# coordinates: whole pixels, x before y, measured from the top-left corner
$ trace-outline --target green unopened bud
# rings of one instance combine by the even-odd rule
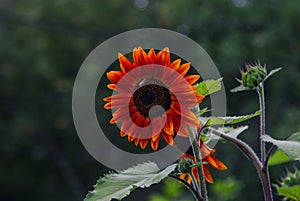
[[[186,158],[182,159],[179,161],[178,170],[180,173],[187,174],[191,173],[192,167],[194,163],[190,158]]]
[[[279,182],[277,182],[279,183],[274,185],[277,189],[282,188],[287,188],[291,187],[298,186],[300,185],[300,177],[299,170],[297,169],[295,169],[295,172],[291,172],[289,170],[284,178],[283,176]],[[285,201],[292,201],[295,200],[284,196],[283,199]]]
[[[288,171],[286,176],[282,178],[281,177],[281,182],[279,183],[280,187],[291,187],[296,185],[300,185],[300,179],[299,170],[296,169],[294,173]]]
[[[241,71],[242,79],[242,85],[247,88],[252,89],[256,88],[262,82],[263,82],[267,75],[266,69],[258,63],[259,64],[257,64],[253,66],[247,64],[246,67],[246,71]]]

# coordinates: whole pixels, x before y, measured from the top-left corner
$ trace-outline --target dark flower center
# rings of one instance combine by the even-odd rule
[[[165,86],[165,85],[158,80],[152,79],[154,78],[148,78],[150,79],[145,79],[140,82],[139,83],[136,87],[137,88],[133,94],[133,100],[134,104],[139,112],[145,117],[149,117],[149,111],[153,106],[157,105],[161,106],[166,112],[170,107],[171,103],[171,97],[170,92]],[[154,110],[154,117],[162,115],[161,110],[160,110],[156,112]]]

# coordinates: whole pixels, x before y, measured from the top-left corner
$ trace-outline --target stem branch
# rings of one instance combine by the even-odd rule
[[[213,128],[209,128],[209,132],[216,135],[221,137],[235,144],[247,157],[253,164],[255,167],[258,173],[263,189],[265,201],[271,201],[273,200],[269,177],[268,173],[267,168],[264,167],[262,162],[259,159],[253,150],[248,144],[243,141],[226,134]]]

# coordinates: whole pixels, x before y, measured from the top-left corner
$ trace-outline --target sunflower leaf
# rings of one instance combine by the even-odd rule
[[[272,166],[288,162],[292,161],[291,160],[285,153],[280,150],[276,150],[275,152],[269,160],[268,162],[268,166]]]
[[[270,159],[269,158],[268,165],[271,166],[276,165],[288,162],[292,161],[291,160],[284,152],[280,150],[276,150],[275,152]],[[289,138],[286,139],[289,141],[291,141],[300,142],[300,134],[299,132],[297,133],[292,134]]]
[[[94,190],[89,192],[84,200],[85,201],[109,201],[113,199],[117,199],[119,200],[127,196],[134,190],[137,188],[143,188],[148,187],[153,184],[160,182],[161,180],[165,178],[176,168],[177,164],[171,165],[161,171],[158,167],[154,162],[148,162],[146,163],[140,164],[123,171],[118,171],[114,173],[110,173],[99,179],[94,186]]]
[[[300,201],[300,185],[295,185],[297,186],[289,187],[278,187],[277,190],[278,191],[279,195],[289,198],[292,200],[296,201]]]
[[[195,85],[197,93],[202,94],[200,95],[206,96],[216,92],[220,90],[221,90],[221,86],[222,78],[220,78],[216,80],[206,80],[202,82],[198,83],[200,84]]]
[[[240,134],[249,128],[248,127],[246,124],[245,126],[233,127],[230,126],[218,127],[217,130],[223,132],[228,135],[233,136],[231,137],[237,138],[239,134]],[[208,132],[206,136],[206,144],[209,145],[207,146],[216,144],[216,141],[221,140],[219,139],[223,139],[222,138],[216,135],[212,134]]]
[[[300,143],[299,141],[291,140],[278,140],[274,139],[268,135],[263,135],[261,138],[263,141],[272,143],[275,145],[288,156],[291,160],[295,160],[300,161]],[[298,133],[299,134],[293,136],[294,138],[298,138],[300,134]]]
[[[247,115],[240,116],[236,116],[220,117],[201,117],[199,118],[201,122],[204,127],[215,125],[223,125],[230,124],[228,125],[239,123],[248,120],[252,118],[260,115],[260,111],[256,111],[255,113]]]
[[[269,78],[269,77],[273,75],[282,69],[281,67],[274,69],[270,71],[268,75],[266,76],[265,80]]]
[[[252,90],[248,88],[243,86],[244,85],[240,85],[240,86],[234,88],[230,90],[230,92],[235,93],[236,92],[245,91]]]

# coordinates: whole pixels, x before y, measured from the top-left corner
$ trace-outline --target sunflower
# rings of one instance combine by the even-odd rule
[[[156,53],[153,48],[146,52],[140,47],[134,49],[132,54],[133,62],[119,52],[118,57],[121,71],[111,71],[106,74],[111,83],[106,86],[116,93],[111,96],[103,99],[107,102],[103,108],[114,110],[110,124],[120,124],[120,135],[123,137],[127,136],[129,142],[134,142],[136,146],[140,145],[143,150],[149,142],[153,150],[157,150],[161,137],[169,144],[173,145],[174,138],[176,135],[188,137],[187,125],[200,128],[200,123],[195,114],[189,108],[193,107],[200,103],[204,97],[196,92],[196,88],[192,85],[201,77],[198,75],[186,75],[190,68],[190,63],[182,63],[181,59],[171,61],[169,48],[166,48]]]
[[[210,149],[201,139],[199,145],[201,150],[202,162],[206,162],[201,166],[203,166],[203,170],[204,176],[207,182],[211,183],[215,182],[214,181],[212,177],[208,168],[210,166],[216,169],[221,170],[226,170],[227,168],[227,166],[217,158],[213,155],[216,151],[215,149]],[[196,161],[194,157],[191,149],[188,150],[188,151],[181,156],[181,159],[189,158],[190,159],[195,163]],[[188,183],[191,183],[192,180],[190,175],[186,174],[180,174],[180,178],[183,179],[187,180]],[[196,167],[194,168],[192,168],[192,173],[197,180],[198,182],[198,171]]]

